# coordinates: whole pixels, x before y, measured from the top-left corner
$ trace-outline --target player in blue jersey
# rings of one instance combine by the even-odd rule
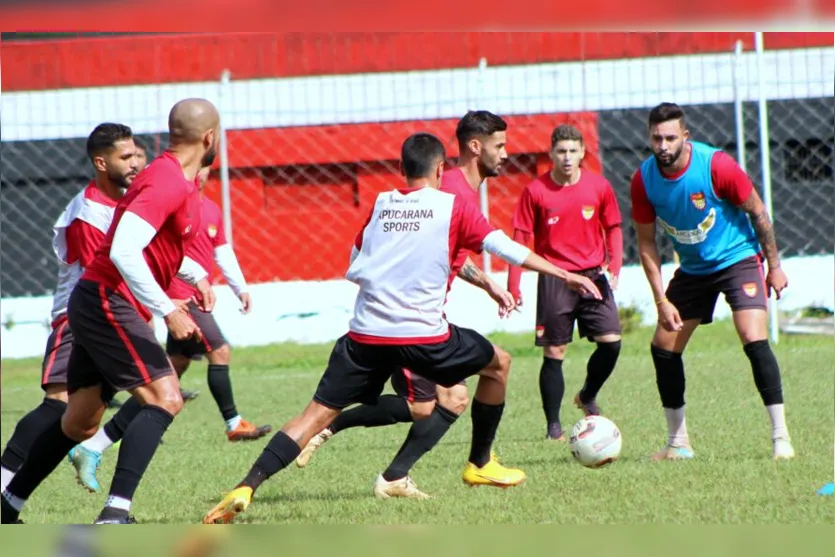
[[[654,456],[655,460],[692,458],[694,454],[687,433],[684,412],[685,377],[682,354],[695,329],[701,324],[711,324],[716,301],[721,292],[732,309],[734,324],[752,367],[754,380],[772,423],[772,457],[777,460],[793,458],[795,454],[786,425],[779,365],[769,345],[767,331],[767,301],[773,289],[777,298],[787,285],[787,278],[782,270],[773,228],[763,203],[748,176],[728,154],[706,144],[690,141],[683,109],[672,103],[662,103],[651,110],[648,120],[650,144],[653,154],[643,162],[633,176],[631,190],[633,218],[638,235],[640,260],[654,296],[658,313],[658,324],[651,345],[658,389],[666,416],[669,436],[666,447]],[[665,292],[656,242],[656,223],[671,239],[681,262]],[[768,274],[763,273],[763,258],[768,262]]]

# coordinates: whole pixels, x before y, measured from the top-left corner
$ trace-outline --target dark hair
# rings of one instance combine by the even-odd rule
[[[672,120],[680,120],[682,127],[685,127],[685,112],[678,104],[665,102],[658,105],[651,110],[648,117],[648,126],[650,127]]]
[[[508,126],[506,122],[500,117],[488,111],[482,110],[477,111],[470,111],[463,117],[459,120],[456,130],[456,136],[460,147],[464,145],[473,138],[479,136],[489,136],[497,132],[506,131]]]
[[[88,156],[92,162],[94,157],[98,156],[114,147],[116,142],[133,138],[133,134],[131,128],[122,124],[112,123],[101,123],[91,133],[88,138],[86,146]]]
[[[137,148],[143,151],[147,154],[148,154],[148,149],[145,143],[138,138],[139,137],[134,137],[134,142]]]
[[[572,125],[564,124],[556,127],[551,134],[551,149],[560,141],[578,141],[583,145],[583,136],[579,129]]]
[[[434,135],[427,133],[416,133],[409,136],[402,145],[401,152],[402,170],[407,179],[429,178],[439,162],[445,159],[445,149],[443,143]]]

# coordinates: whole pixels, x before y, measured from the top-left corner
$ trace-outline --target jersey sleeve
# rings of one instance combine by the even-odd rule
[[[374,212],[374,206],[372,208],[356,236],[353,245],[356,250],[361,250],[363,241],[364,232],[371,220]]]
[[[715,153],[711,160],[711,175],[713,183],[714,191],[719,198],[727,200],[733,204],[738,206],[748,199],[754,188],[750,179],[734,159],[726,153],[720,151]]]
[[[529,233],[533,233],[535,224],[535,202],[530,187],[526,187],[523,191],[517,203],[512,219],[512,225],[514,229]]]
[[[630,188],[632,205],[632,216],[635,221],[640,224],[646,224],[653,223],[656,216],[654,208],[648,198],[640,171],[639,169],[633,175]]]
[[[169,184],[163,184],[156,178],[151,178],[158,181],[145,185],[128,206],[126,211],[134,214],[149,224],[157,231],[161,228],[166,219],[184,203],[189,192],[181,183]]]
[[[606,229],[618,226],[622,223],[622,218],[618,203],[612,186],[607,180],[603,179],[602,186],[602,191],[600,207],[601,222]]]
[[[80,219],[75,218],[66,230],[67,254],[67,263],[73,264],[78,260],[84,269],[93,261],[95,254],[98,248],[105,239],[105,234],[97,228],[86,222]]]
[[[209,226],[215,225],[215,235],[211,238],[212,242],[212,247],[215,248],[225,245],[228,243],[225,232],[222,214],[220,207],[216,204],[214,202],[208,201],[212,206],[209,222],[206,224]]]
[[[497,228],[490,224],[475,204],[464,200],[457,195],[454,200],[450,234],[454,234],[456,248],[460,250],[466,250],[476,253],[482,253],[484,239]]]

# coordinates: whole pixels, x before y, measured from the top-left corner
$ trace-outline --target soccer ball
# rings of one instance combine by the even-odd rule
[[[582,419],[573,426],[569,441],[569,446],[574,457],[579,463],[588,468],[598,468],[614,462],[619,458],[622,446],[622,439],[620,431],[616,424],[607,418],[593,414]]]

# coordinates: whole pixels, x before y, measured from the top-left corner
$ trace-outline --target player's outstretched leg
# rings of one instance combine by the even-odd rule
[[[608,335],[603,337],[598,337],[594,339],[597,344],[597,348],[590,357],[587,364],[587,374],[585,382],[582,388],[575,397],[574,402],[576,406],[582,410],[586,416],[601,414],[601,410],[596,401],[597,395],[614,370],[618,360],[621,347],[620,335]]]
[[[566,345],[558,346],[545,346],[542,364],[539,375],[539,384],[542,406],[546,418],[547,428],[546,439],[561,441],[565,439],[560,417],[561,406],[565,390],[565,383],[563,371],[563,363]]]
[[[314,452],[332,437],[339,432],[357,427],[380,427],[415,421],[408,400],[398,395],[382,395],[377,400],[376,404],[370,405],[363,404],[343,412],[326,428],[313,437],[304,448],[296,460],[296,465],[301,468],[307,466]]]
[[[77,390],[69,395],[67,408],[61,419],[50,424],[34,442],[26,460],[2,494],[2,524],[18,523],[20,514],[27,500],[37,488],[53,471],[72,447],[77,443],[85,440],[93,435],[98,427],[105,408],[101,395],[101,386],[95,386]]]
[[[506,389],[511,360],[510,354],[495,346],[495,353],[491,363],[479,373],[479,380],[471,411],[472,421],[472,438],[470,455],[462,476],[463,482],[471,486],[482,485],[508,487],[520,484],[526,479],[523,470],[507,468],[500,464],[491,449],[504,410]]]
[[[134,397],[130,397],[119,409],[103,428],[99,429],[94,436],[73,448],[68,454],[68,459],[75,469],[78,483],[90,492],[99,492],[100,486],[96,474],[104,452],[122,439],[129,425],[142,409],[141,403]]]
[[[67,406],[66,399],[66,389],[63,385],[61,394],[53,392],[43,399],[40,405],[28,413],[19,421],[0,458],[0,491],[5,490],[8,485],[25,460],[35,440],[48,428],[56,423],[60,423],[61,418]]]
[[[685,419],[685,377],[682,353],[664,349],[652,344],[650,349],[655,369],[657,386],[664,410],[667,423],[668,437],[665,447],[653,456],[653,460],[676,460],[693,458],[694,454],[687,431]]]
[[[295,460],[301,451],[301,446],[306,445],[313,436],[333,421],[340,411],[328,407],[314,400],[309,403],[303,413],[284,425],[271,439],[244,479],[218,504],[203,517],[203,524],[212,524],[231,523],[236,516],[248,508],[255,492],[267,479],[285,468]]]

